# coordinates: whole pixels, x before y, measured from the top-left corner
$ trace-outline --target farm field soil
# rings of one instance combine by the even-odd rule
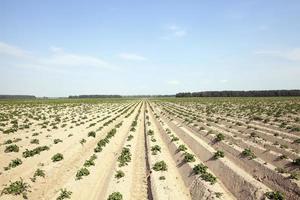
[[[249,200],[266,199],[286,199],[297,200],[300,196],[300,98],[289,97],[285,98],[184,98],[114,99],[58,100],[0,101],[0,188],[1,194],[0,199],[93,199],[115,200],[178,199],[245,199]]]

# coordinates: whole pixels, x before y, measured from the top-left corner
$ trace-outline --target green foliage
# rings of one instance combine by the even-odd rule
[[[217,135],[215,139],[218,143],[219,142],[225,139],[225,136],[221,133],[217,134]]]
[[[160,162],[156,162],[153,167],[153,170],[158,171],[167,171],[167,164],[163,161],[158,161]]]
[[[202,164],[195,165],[193,169],[193,172],[196,174],[200,174],[200,176],[202,179],[203,180],[212,183],[210,184],[215,184],[217,180],[217,178],[211,174],[212,173],[207,172],[208,167],[206,166],[201,163]]]
[[[94,166],[95,165],[94,160],[98,159],[97,158],[97,157],[94,153],[89,159],[85,161],[84,166],[85,167]]]
[[[58,153],[54,155],[53,155],[51,159],[53,162],[57,162],[63,160],[63,154],[59,153]]]
[[[122,150],[121,154],[118,158],[119,166],[120,167],[127,165],[129,161],[130,163],[131,159],[131,156],[130,149],[126,147],[125,146]]]
[[[127,141],[129,141],[133,139],[134,137],[134,136],[130,134],[127,139]]]
[[[218,151],[214,154],[213,158],[215,159],[222,158],[225,156],[223,151]]]
[[[11,160],[11,161],[8,166],[9,167],[4,167],[5,170],[10,170],[8,169],[14,168],[22,164],[22,160],[18,158],[17,158],[13,160]]]
[[[94,137],[95,138],[96,137],[96,133],[94,131],[90,131],[88,134],[88,137]]]
[[[298,165],[296,166],[300,166],[300,157],[298,158],[293,160],[293,164]]]
[[[86,140],[84,138],[80,140],[80,144],[82,145],[87,142],[86,141]]]
[[[78,172],[77,170],[76,176],[76,180],[78,180],[82,179],[82,176],[88,176],[90,173],[88,169],[86,168],[81,168]]]
[[[266,192],[266,194],[265,194],[268,199],[275,200],[284,200],[285,198],[284,199],[284,194],[278,191],[272,192],[274,191],[270,192]]]
[[[6,146],[5,150],[4,151],[5,153],[14,152],[19,152],[19,147],[17,145],[13,144],[13,145]]]
[[[18,180],[20,181],[10,182],[9,186],[4,187],[1,193],[1,195],[4,194],[10,194],[15,196],[20,195],[22,195],[24,199],[27,199],[27,193],[31,191],[29,191],[30,186],[29,184],[23,181],[23,179]]]
[[[244,150],[241,154],[243,155],[241,156],[248,157],[249,159],[253,159],[256,158],[255,154],[253,153],[251,149],[248,148],[244,149]]]
[[[67,189],[60,189],[60,194],[57,198],[57,200],[62,200],[67,198],[70,199],[71,197],[72,192],[71,191],[67,191]]]
[[[29,150],[27,149],[22,153],[24,158],[31,157],[37,154],[40,154],[40,152],[51,149],[47,146],[39,146],[41,147],[37,147],[32,150]]]
[[[187,162],[194,162],[195,160],[195,156],[192,154],[186,152],[185,154],[184,152],[184,161]]]
[[[56,144],[62,142],[64,142],[60,139],[54,139],[54,144]]]
[[[125,174],[122,170],[118,170],[115,176],[115,178],[119,179],[125,176]]]
[[[156,146],[152,146],[151,149],[153,155],[157,155],[158,152],[161,152],[161,147],[158,145],[154,145]]]
[[[186,151],[187,149],[187,147],[185,145],[181,144],[182,145],[179,145],[178,149],[179,153],[181,151]]]
[[[39,144],[39,140],[37,139],[33,139],[29,142],[32,144]]]
[[[114,193],[110,194],[107,200],[123,200],[123,197],[121,193],[119,192],[112,192]]]

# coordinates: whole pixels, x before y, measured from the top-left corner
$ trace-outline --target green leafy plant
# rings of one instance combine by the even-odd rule
[[[130,149],[126,147],[125,146],[122,150],[121,154],[118,158],[119,166],[120,167],[127,165],[129,161],[130,163],[131,159],[131,156]]]
[[[178,149],[179,153],[181,151],[186,151],[187,149],[187,147],[185,145],[181,144],[182,145],[179,145]]]
[[[39,140],[37,139],[33,139],[29,142],[32,144],[39,144]]]
[[[76,176],[76,180],[78,180],[82,179],[82,176],[88,176],[90,173],[88,169],[86,168],[81,168],[78,172],[77,170]]]
[[[32,150],[29,150],[27,149],[22,153],[24,158],[31,157],[37,154],[40,154],[40,152],[45,151],[51,149],[47,146],[39,146],[41,147],[37,147]]]
[[[163,161],[158,161],[160,162],[156,162],[153,167],[153,170],[158,171],[167,171],[167,164]]]
[[[225,136],[223,134],[219,133],[219,135],[218,133],[215,139],[218,143],[219,142],[225,139]]]
[[[125,174],[122,170],[118,170],[116,173],[115,178],[119,179],[125,176]]]
[[[54,139],[54,144],[56,144],[62,142],[64,142],[60,139]]]
[[[57,200],[70,199],[71,197],[72,192],[67,190],[68,189],[60,189],[60,194],[57,198]]]
[[[194,162],[195,160],[195,156],[192,154],[186,152],[185,154],[184,152],[184,161],[187,162]]]
[[[275,200],[284,200],[285,198],[284,199],[284,194],[278,191],[274,191],[270,192],[266,192],[265,194],[268,199]]]
[[[20,180],[14,182],[10,182],[9,186],[4,187],[1,193],[1,195],[4,194],[10,194],[15,196],[19,195],[22,195],[24,199],[27,199],[27,193],[31,191],[29,190],[30,186],[28,183],[27,183],[22,180],[24,179],[20,179]]]
[[[121,193],[119,192],[112,192],[114,193],[110,194],[107,200],[123,200],[123,197]]]
[[[158,145],[153,146],[151,147],[152,155],[157,155],[158,152],[161,152],[161,147]]]
[[[19,147],[17,145],[13,144],[13,145],[6,146],[5,150],[4,151],[5,153],[14,152],[19,152]]]
[[[96,133],[94,131],[90,131],[88,134],[88,137],[94,137],[95,138],[96,137]]]
[[[243,150],[241,154],[243,155],[241,156],[248,157],[249,159],[253,159],[256,158],[255,154],[253,153],[251,149],[247,148]]]
[[[213,157],[214,159],[223,158],[225,156],[223,151],[219,151],[218,149],[217,153],[216,151]]]
[[[53,155],[51,159],[53,162],[57,162],[63,160],[63,154],[59,153],[58,153],[54,155]]]

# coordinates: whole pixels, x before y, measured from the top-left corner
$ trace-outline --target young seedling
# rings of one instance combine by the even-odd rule
[[[283,200],[285,199],[284,194],[278,191],[273,192],[273,191],[271,192],[266,192],[265,194],[268,199],[275,200]]]
[[[19,152],[19,147],[17,145],[13,144],[14,145],[10,145],[6,147],[4,151],[5,153],[14,152]]]
[[[20,181],[10,182],[10,185],[5,187],[4,188],[1,193],[1,195],[4,194],[10,194],[15,196],[22,195],[24,199],[27,199],[27,193],[30,192],[29,187],[30,189],[30,185],[27,183],[23,181],[23,179],[18,180]]]
[[[86,168],[81,168],[78,172],[77,170],[76,176],[76,180],[78,180],[82,179],[82,176],[88,176],[90,173],[88,169]]]
[[[184,152],[184,162],[194,162],[195,160],[195,156],[192,154],[186,152],[185,154]]]
[[[53,162],[57,162],[63,160],[63,155],[60,153],[58,153],[53,156],[51,157],[53,158],[51,158]]]
[[[60,189],[60,194],[57,198],[57,200],[70,199],[71,197],[72,192],[71,191],[67,191],[67,189]]]
[[[94,131],[90,131],[88,134],[88,137],[94,137],[95,138],[96,137],[96,133]]]
[[[115,178],[119,179],[125,176],[125,173],[123,171],[119,170],[118,170],[115,176]]]
[[[213,158],[216,159],[223,158],[224,156],[224,152],[222,151],[218,151],[214,154]]]
[[[163,161],[158,161],[160,162],[156,162],[153,167],[153,170],[158,171],[167,171],[167,164]]]
[[[112,192],[114,193],[110,194],[107,200],[123,200],[123,197],[121,193],[119,192]]]
[[[244,149],[244,150],[241,154],[243,155],[241,156],[248,157],[250,159],[252,159],[256,158],[255,154],[253,153],[251,149]]]

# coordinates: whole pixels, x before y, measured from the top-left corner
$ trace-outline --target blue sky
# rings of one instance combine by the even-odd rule
[[[300,89],[300,0],[294,0],[217,0],[213,1],[187,0],[118,1],[114,0],[109,1],[33,0],[0,0],[0,94],[31,94],[39,96],[61,96],[81,94],[170,94],[185,91],[274,89]]]

